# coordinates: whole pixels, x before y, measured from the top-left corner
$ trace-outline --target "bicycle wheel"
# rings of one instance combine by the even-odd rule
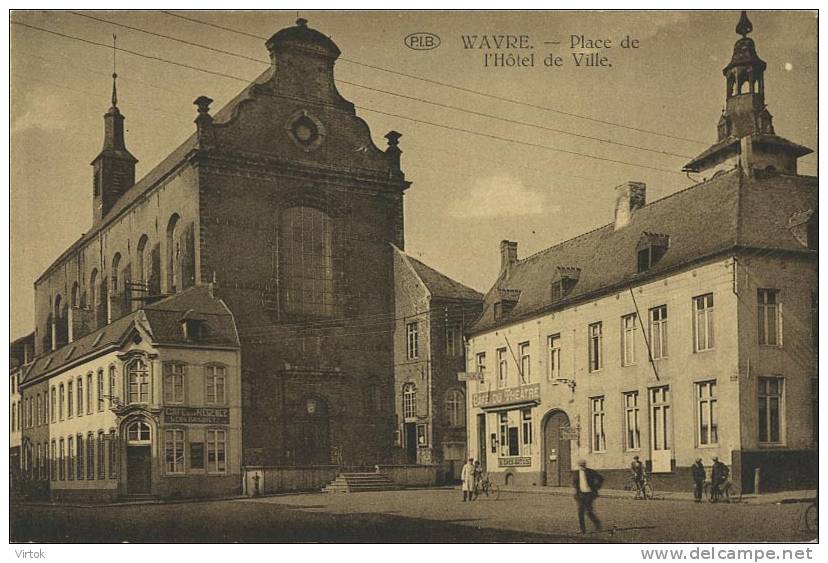
[[[642,491],[643,499],[648,500],[652,500],[653,498],[653,491],[652,487],[649,482],[646,482],[642,487]]]
[[[741,502],[741,490],[738,486],[731,482],[726,485],[723,490],[722,495],[723,500],[729,503],[737,503]]]
[[[491,492],[494,499],[494,500],[498,500],[500,496],[500,488],[496,485],[492,484],[490,488],[491,488]]]
[[[805,525],[809,532],[814,533],[818,533],[818,507],[816,503],[812,503],[807,509],[805,513]]]

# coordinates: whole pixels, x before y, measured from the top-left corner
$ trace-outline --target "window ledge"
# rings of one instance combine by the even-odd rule
[[[758,442],[757,445],[758,448],[767,449],[778,449],[787,447],[786,443],[782,442]]]

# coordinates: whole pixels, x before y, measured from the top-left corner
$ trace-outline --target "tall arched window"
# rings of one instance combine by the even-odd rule
[[[78,307],[80,303],[79,302],[80,297],[79,292],[79,286],[78,282],[74,282],[71,290],[70,305],[73,307]]]
[[[457,389],[451,389],[446,393],[445,400],[445,411],[447,424],[452,427],[463,426],[465,423],[465,402],[463,393]]]
[[[68,332],[69,326],[67,322],[64,307],[63,299],[59,294],[55,299],[55,311],[51,321],[54,323],[53,332],[54,345],[55,349],[59,348],[68,342],[69,338]]]
[[[173,214],[169,220],[166,233],[167,277],[167,293],[176,293],[181,287],[181,276],[179,256],[180,252],[178,237],[178,226],[180,218],[178,214]]]
[[[403,388],[403,414],[404,418],[415,418],[417,409],[416,388],[413,383],[407,383]]]
[[[128,392],[128,403],[145,403],[149,402],[149,374],[147,365],[142,359],[138,358],[132,361],[128,366],[127,370]]]
[[[118,270],[120,266],[121,255],[118,251],[114,256],[111,263],[111,271],[110,275],[111,289],[113,294],[117,294],[119,291],[119,274]]]
[[[142,235],[139,240],[137,247],[137,254],[135,258],[136,270],[136,281],[140,283],[138,291],[142,294],[149,294],[148,282],[150,273],[152,269],[152,264],[151,249],[148,244],[148,235]],[[140,307],[140,301],[136,301],[134,308]]]
[[[90,275],[89,294],[89,307],[94,311],[99,304],[98,289],[98,273],[97,269],[93,269]]]
[[[280,215],[279,228],[279,257],[281,298],[282,308],[287,314],[312,315],[332,315],[334,305],[333,284],[333,222],[325,212],[312,207],[295,206],[283,210]]]

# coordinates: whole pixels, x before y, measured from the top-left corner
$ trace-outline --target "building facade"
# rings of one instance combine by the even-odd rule
[[[457,479],[467,456],[466,431],[466,401],[464,384],[458,380],[458,373],[465,369],[465,348],[464,331],[479,316],[483,298],[482,294],[451,279],[395,248],[394,252],[395,280],[395,387],[396,444],[401,449],[399,461],[411,464],[431,464],[440,466],[439,479],[445,481]]]
[[[101,501],[148,496],[167,498],[218,496],[239,493],[241,486],[241,408],[240,351],[232,314],[207,286],[198,286],[138,310],[55,351],[39,356],[32,364],[21,386],[25,405],[34,406],[31,415],[24,413],[23,439],[33,450],[29,479],[38,483],[39,494],[55,501],[72,500]]]
[[[9,446],[10,450],[9,469],[10,488],[12,492],[22,492],[23,475],[21,471],[22,467],[22,420],[24,407],[19,387],[21,381],[24,377],[34,355],[34,333],[27,335],[12,342],[10,346],[9,383]]]
[[[112,106],[105,116],[104,147],[93,163],[92,228],[57,259],[35,283],[37,354],[58,350],[159,299],[208,282],[235,315],[241,345],[244,463],[257,465],[364,464],[387,461],[393,450],[394,423],[391,408],[377,411],[363,398],[374,393],[380,403],[389,403],[393,395],[393,244],[403,248],[403,191],[409,186],[400,168],[399,132],[388,132],[386,150],[375,147],[368,128],[351,103],[339,96],[334,80],[334,64],[340,53],[335,43],[300,20],[267,40],[272,66],[214,116],[207,96],[198,97],[195,133],[135,184],[135,157],[128,151],[114,84]]]
[[[615,188],[615,222],[519,260],[516,242],[502,241],[500,276],[486,296],[482,318],[471,327],[467,370],[483,372],[483,379],[468,384],[469,449],[500,482],[544,486],[566,486],[579,457],[607,476],[607,486],[620,487],[627,481],[633,455],[645,460],[660,489],[687,489],[691,464],[700,456],[709,468],[713,455],[732,466],[732,477],[746,491],[802,487],[816,484],[817,415],[817,178],[796,175],[796,158],[811,151],[775,135],[764,102],[763,63],[756,54],[747,17],[743,15],[732,61],[724,70],[729,91],[716,145],[686,166],[689,171],[717,171],[710,179],[648,205],[645,184],[632,181]]]

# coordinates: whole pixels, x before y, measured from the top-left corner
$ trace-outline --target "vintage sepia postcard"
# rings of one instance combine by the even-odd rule
[[[636,552],[632,560],[730,558],[711,544],[811,542],[818,539],[818,13],[804,10],[604,11],[383,10],[198,11],[155,10],[10,11],[10,235],[9,540],[36,544],[413,543],[704,543],[673,554]],[[810,546],[774,546],[750,552],[751,559],[812,559]],[[48,546],[34,545],[15,552],[17,558],[47,558]]]

